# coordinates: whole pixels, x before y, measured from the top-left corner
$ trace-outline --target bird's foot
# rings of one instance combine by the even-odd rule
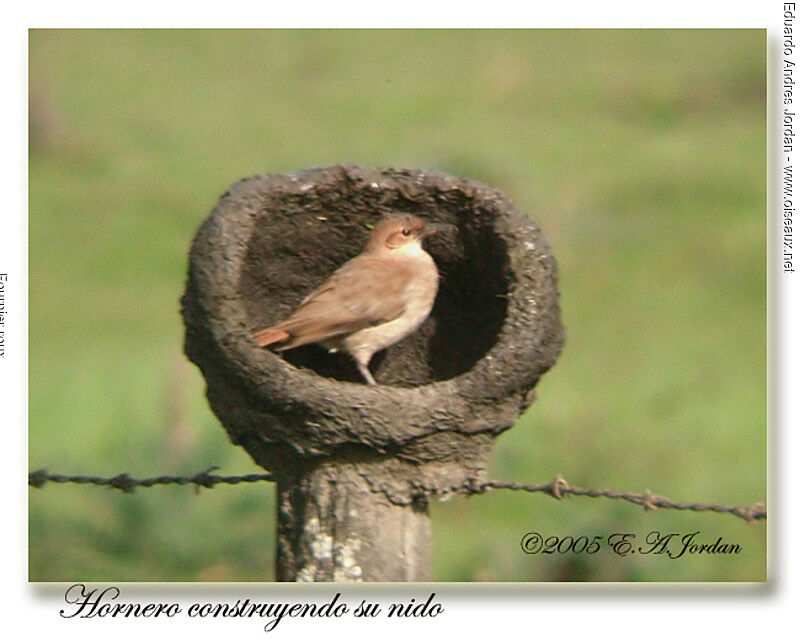
[[[377,384],[368,368],[367,364],[359,362],[357,364],[359,371],[362,375],[367,383],[367,384],[371,385],[375,385]]]

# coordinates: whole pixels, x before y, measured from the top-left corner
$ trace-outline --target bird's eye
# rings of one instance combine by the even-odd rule
[[[410,229],[406,228],[403,228],[402,230],[402,234],[405,236],[409,236],[411,232]]]

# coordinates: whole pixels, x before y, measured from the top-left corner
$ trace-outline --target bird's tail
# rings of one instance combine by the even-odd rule
[[[289,338],[290,334],[282,330],[273,328],[266,328],[252,334],[252,338],[258,343],[259,347],[264,347],[274,343],[283,341]]]

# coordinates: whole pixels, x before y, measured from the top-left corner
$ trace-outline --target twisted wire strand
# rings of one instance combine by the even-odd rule
[[[737,506],[691,502],[681,502],[647,491],[643,493],[620,492],[608,489],[588,489],[571,485],[560,475],[544,484],[523,484],[510,482],[492,481],[477,484],[467,490],[468,494],[482,494],[494,489],[544,493],[558,499],[571,495],[622,500],[642,506],[646,511],[660,508],[704,512],[728,513],[750,522],[767,518],[766,506],[761,502],[746,506]],[[94,476],[53,474],[43,469],[28,473],[28,485],[40,489],[49,482],[60,483],[91,484],[132,492],[135,488],[174,484],[183,485],[193,484],[197,488],[212,488],[219,484],[233,485],[242,483],[273,482],[277,479],[271,474],[252,474],[228,476],[213,474],[219,467],[212,467],[191,476],[160,476],[152,478],[136,479],[125,473],[106,478]]]

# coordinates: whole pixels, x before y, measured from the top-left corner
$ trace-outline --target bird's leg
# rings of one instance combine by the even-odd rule
[[[377,384],[368,368],[368,362],[363,362],[359,359],[356,359],[356,363],[359,370],[362,375],[366,381],[370,385],[375,385]]]

